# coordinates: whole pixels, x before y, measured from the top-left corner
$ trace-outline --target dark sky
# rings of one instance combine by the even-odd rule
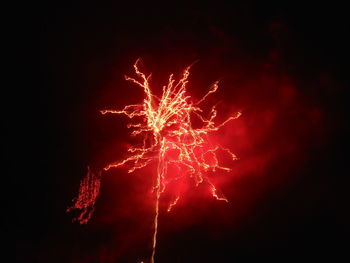
[[[121,157],[128,139],[125,119],[104,118],[97,113],[103,107],[121,107],[142,97],[138,90],[123,81],[123,74],[132,74],[132,63],[141,56],[146,71],[153,72],[154,83],[161,85],[171,72],[179,73],[184,67],[198,60],[193,69],[194,97],[204,93],[206,87],[219,78],[223,90],[216,97],[222,104],[223,113],[243,109],[243,118],[222,135],[242,160],[233,167],[237,176],[221,185],[222,190],[232,202],[227,206],[204,196],[189,196],[171,215],[161,214],[159,241],[156,262],[245,262],[249,260],[314,260],[326,257],[337,263],[336,257],[348,256],[348,192],[349,180],[346,162],[347,146],[346,109],[348,82],[347,36],[349,32],[348,10],[339,2],[310,4],[287,1],[252,3],[245,1],[230,4],[217,1],[185,3],[178,2],[144,3],[116,1],[112,4],[67,4],[52,1],[48,3],[34,3],[13,12],[11,36],[15,50],[13,54],[15,76],[12,80],[11,98],[5,104],[10,117],[6,130],[9,144],[9,176],[16,186],[10,198],[15,201],[15,212],[8,215],[16,249],[14,260],[18,262],[81,262],[86,263],[139,262],[149,256],[152,206],[143,203],[143,194],[147,189],[147,181],[140,175],[131,176],[121,169],[102,179],[101,195],[92,222],[83,226],[71,222],[72,215],[65,212],[78,190],[79,182],[85,174],[87,165],[98,171],[106,162]]]

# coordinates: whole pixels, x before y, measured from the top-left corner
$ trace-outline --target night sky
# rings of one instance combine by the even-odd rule
[[[64,3],[52,1],[48,3],[31,3],[12,14],[13,28],[11,34],[16,50],[13,54],[15,77],[11,80],[10,99],[5,102],[7,119],[5,143],[8,147],[6,171],[14,184],[14,192],[9,195],[14,211],[6,213],[11,235],[16,248],[12,262],[92,263],[137,262],[146,261],[150,254],[153,210],[149,189],[153,180],[149,169],[131,176],[122,168],[103,175],[101,191],[92,220],[85,226],[72,221],[74,214],[65,213],[76,193],[89,165],[96,172],[109,162],[119,160],[125,156],[126,147],[135,141],[129,138],[126,117],[101,116],[98,111],[105,108],[121,109],[125,104],[138,103],[142,98],[141,89],[124,81],[124,74],[132,75],[132,64],[141,57],[144,71],[151,73],[155,90],[165,83],[170,73],[178,74],[187,66],[197,61],[191,72],[189,92],[196,98],[204,94],[211,83],[220,79],[220,89],[208,103],[217,104],[222,119],[241,109],[243,116],[217,135],[241,159],[232,164],[233,173],[216,177],[221,192],[231,201],[227,204],[210,198],[204,186],[191,190],[171,213],[161,212],[156,263],[227,262],[247,262],[251,260],[268,260],[284,262],[289,259],[314,262],[328,257],[332,263],[349,256],[348,232],[349,228],[349,174],[346,160],[348,140],[347,133],[348,46],[345,41],[349,32],[348,10],[339,2],[307,4],[285,1],[255,4],[243,1],[230,4],[217,1],[184,3],[178,2],[115,2],[111,4]]]

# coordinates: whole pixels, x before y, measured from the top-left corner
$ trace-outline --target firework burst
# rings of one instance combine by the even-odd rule
[[[163,86],[161,97],[153,94],[149,83],[150,75],[146,76],[140,69],[140,59],[134,63],[134,69],[136,74],[135,78],[125,75],[125,79],[137,85],[143,89],[145,97],[142,103],[125,106],[122,110],[102,110],[101,114],[123,114],[135,121],[127,125],[132,130],[131,135],[142,137],[142,144],[128,148],[129,156],[123,160],[104,166],[103,171],[123,166],[127,166],[130,173],[156,162],[157,166],[154,176],[153,192],[155,193],[155,205],[154,228],[152,243],[152,253],[150,261],[153,263],[156,250],[160,198],[170,184],[178,184],[188,179],[194,180],[196,186],[202,183],[207,184],[214,198],[228,202],[224,195],[219,194],[208,172],[216,172],[217,170],[230,171],[231,169],[220,164],[218,152],[224,152],[233,160],[238,159],[230,150],[219,145],[210,143],[209,136],[218,130],[230,121],[241,117],[241,112],[236,113],[220,123],[216,123],[217,110],[214,105],[210,110],[209,114],[205,115],[201,105],[209,95],[217,91],[219,82],[214,83],[203,97],[195,102],[187,92],[187,86],[190,73],[190,66],[184,70],[181,76],[177,82],[171,73],[167,85]],[[76,220],[83,224],[88,222],[94,210],[94,204],[99,192],[101,175],[96,176],[89,170],[86,178],[82,180],[78,196],[74,201],[74,205],[67,210],[76,209],[82,211]],[[179,190],[170,203],[167,209],[168,213],[178,202],[182,194]],[[170,175],[168,169],[175,168],[178,172],[176,176]],[[194,120],[201,123],[200,128],[193,124]]]

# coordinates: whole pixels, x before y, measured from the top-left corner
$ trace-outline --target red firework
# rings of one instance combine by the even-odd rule
[[[217,92],[218,82],[214,83],[206,94],[195,103],[187,93],[187,88],[190,66],[184,70],[180,79],[176,81],[171,73],[167,84],[164,88],[160,97],[152,93],[149,83],[150,77],[141,72],[139,68],[139,59],[134,64],[136,78],[125,76],[126,80],[130,81],[142,88],[145,96],[143,103],[124,106],[123,110],[102,110],[101,114],[123,114],[136,121],[127,125],[133,129],[130,135],[142,137],[142,144],[128,148],[129,156],[121,161],[109,164],[105,167],[103,171],[122,166],[127,166],[130,173],[156,162],[157,166],[153,188],[155,195],[155,205],[154,228],[152,243],[152,253],[150,262],[154,262],[156,248],[158,224],[159,204],[162,193],[166,192],[168,184],[177,184],[184,183],[189,178],[194,181],[196,186],[202,183],[207,184],[212,194],[216,199],[229,202],[224,196],[217,194],[217,190],[209,175],[209,171],[214,172],[218,170],[230,171],[231,169],[220,164],[217,153],[221,151],[227,154],[234,160],[238,159],[230,150],[218,144],[211,143],[208,139],[212,132],[216,132],[228,122],[241,116],[240,111],[219,124],[215,122],[217,111],[214,105],[206,117],[201,105],[211,93]],[[68,211],[75,209],[82,211],[76,220],[83,224],[87,223],[91,217],[94,210],[94,205],[99,193],[101,174],[95,175],[89,169],[86,177],[81,182],[78,196]],[[179,190],[168,205],[168,212],[176,205],[182,194]],[[167,172],[171,168],[178,169],[178,175],[174,176]],[[193,124],[194,119],[202,124],[196,129]]]

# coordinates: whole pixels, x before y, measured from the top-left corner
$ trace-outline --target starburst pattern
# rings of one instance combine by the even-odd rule
[[[187,92],[187,86],[190,73],[190,67],[186,68],[177,82],[174,78],[174,74],[169,75],[168,83],[163,88],[161,96],[153,95],[150,85],[150,75],[146,76],[140,69],[140,59],[134,63],[134,69],[136,74],[135,78],[125,75],[125,79],[137,85],[143,89],[145,97],[142,103],[125,106],[122,110],[102,110],[101,114],[123,114],[135,121],[127,125],[132,130],[131,135],[142,137],[142,144],[128,148],[129,155],[124,160],[109,164],[104,168],[105,172],[113,168],[124,166],[128,167],[129,174],[154,162],[158,163],[153,188],[156,197],[153,240],[152,244],[153,250],[150,262],[154,262],[158,224],[159,206],[161,194],[165,192],[169,184],[181,182],[189,178],[193,179],[196,186],[205,182],[209,187],[213,197],[219,200],[228,201],[223,195],[219,195],[216,188],[209,175],[209,171],[214,172],[218,170],[230,171],[230,168],[221,165],[218,156],[218,152],[222,151],[236,161],[237,157],[230,150],[219,145],[210,143],[208,136],[217,131],[230,121],[241,117],[241,112],[236,113],[221,123],[216,123],[217,109],[213,106],[207,117],[200,106],[209,95],[217,91],[219,82],[214,83],[200,100],[194,102]],[[72,208],[81,209],[82,213],[78,219],[81,223],[85,223],[90,219],[98,192],[100,177],[95,177],[89,172],[87,178],[82,181],[78,198]],[[182,193],[178,192],[168,206],[168,213],[175,206],[181,197]],[[167,171],[173,167],[179,171],[178,175],[173,175]],[[193,119],[202,124],[194,128]]]

